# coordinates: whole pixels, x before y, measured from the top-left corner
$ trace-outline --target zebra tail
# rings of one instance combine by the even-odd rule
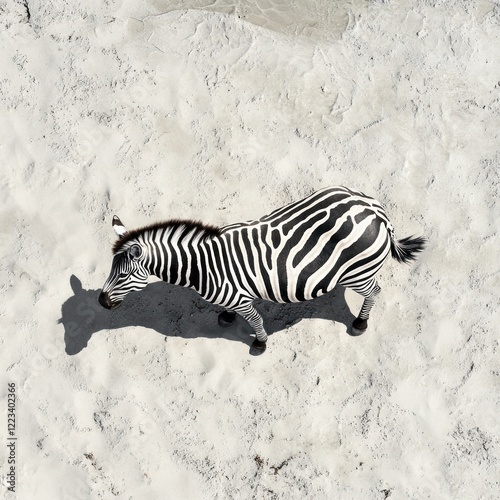
[[[411,236],[396,241],[392,233],[391,235],[391,256],[401,263],[409,263],[417,258],[417,254],[423,250],[427,241],[425,237],[417,237]]]

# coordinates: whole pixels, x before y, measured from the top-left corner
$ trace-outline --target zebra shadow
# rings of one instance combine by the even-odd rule
[[[155,330],[166,337],[197,338],[223,338],[227,340],[240,342],[250,346],[253,340],[251,327],[239,315],[234,323],[226,327],[218,326],[218,315],[224,309],[205,301],[194,291],[160,282],[150,283],[142,292],[133,292],[128,295],[120,308],[110,311],[103,308],[98,302],[99,289],[84,289],[79,279],[73,274],[69,280],[73,293],[63,304],[61,310],[62,315],[58,322],[64,326],[65,351],[69,355],[74,355],[86,348],[92,336],[102,331],[138,326]],[[259,300],[254,304],[263,317],[266,331],[271,334],[284,330],[305,318],[319,318],[343,324],[347,333],[355,317],[350,311],[344,296],[345,291],[341,286],[332,292],[312,301],[290,304],[280,304]]]

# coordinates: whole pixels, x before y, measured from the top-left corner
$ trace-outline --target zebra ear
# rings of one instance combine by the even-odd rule
[[[127,233],[127,231],[124,226],[120,219],[115,215],[114,214],[112,224],[113,228],[120,239],[124,237]]]
[[[135,259],[138,259],[142,254],[142,249],[140,245],[136,244],[135,244],[131,246],[129,251],[131,256]]]

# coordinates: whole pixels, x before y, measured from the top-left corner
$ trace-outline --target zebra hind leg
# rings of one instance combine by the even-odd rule
[[[218,318],[218,322],[219,326],[224,327],[226,327],[235,322],[236,317],[236,313],[232,311],[228,311],[226,310],[219,314]]]
[[[355,287],[351,286],[352,289],[359,293],[364,297],[364,301],[358,317],[353,322],[351,332],[351,336],[359,336],[367,331],[369,315],[375,301],[376,296],[380,293],[381,290],[376,281],[373,279],[359,287]]]
[[[251,347],[250,353],[257,355],[262,354],[266,350],[267,334],[263,326],[263,320],[261,316],[251,303],[246,303],[233,309],[246,320],[255,331],[256,337]]]

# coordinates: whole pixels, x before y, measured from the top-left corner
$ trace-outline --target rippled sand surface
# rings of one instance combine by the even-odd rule
[[[364,0],[355,2],[342,0],[338,1],[297,0],[293,1],[281,0],[261,0],[246,2],[232,2],[223,0],[207,1],[166,1],[158,0],[150,3],[156,8],[164,12],[170,12],[175,10],[190,9],[221,13],[234,15],[240,19],[258,26],[287,35],[302,37],[311,41],[322,40],[335,40],[340,38],[352,19],[352,8],[353,4],[357,7],[365,6],[369,3]]]

